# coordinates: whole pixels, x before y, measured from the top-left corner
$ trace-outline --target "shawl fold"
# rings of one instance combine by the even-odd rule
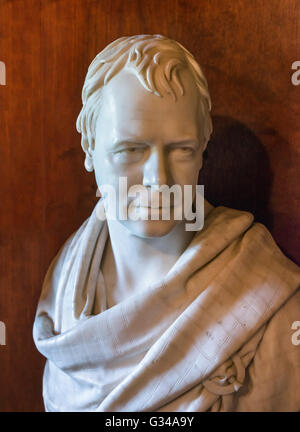
[[[192,241],[165,277],[153,285],[144,287],[141,291],[112,307],[107,309],[105,283],[101,269],[101,261],[108,234],[107,222],[97,219],[97,213],[103,204],[100,199],[89,219],[67,241],[53,261],[46,275],[34,322],[33,335],[38,350],[47,358],[43,381],[43,395],[46,411],[200,411],[230,409],[232,398],[243,386],[246,370],[253,359],[264,334],[267,322],[300,286],[300,271],[297,265],[283,255],[267,229],[261,223],[254,223],[250,213],[220,206],[213,209],[205,220],[203,229],[196,233]]]

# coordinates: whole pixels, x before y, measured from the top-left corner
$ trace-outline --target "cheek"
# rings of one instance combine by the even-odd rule
[[[102,183],[103,185],[103,179],[101,173],[101,167],[100,170],[98,164],[95,163],[95,159],[94,161],[94,169],[95,179],[98,186],[99,187]]]
[[[96,180],[98,185],[101,184],[112,184],[115,182],[115,178],[117,174],[118,173],[115,173],[109,162],[109,160],[106,153],[98,149],[97,148],[94,152],[93,156],[94,168]]]
[[[143,171],[142,166],[138,165],[134,166],[121,164],[117,166],[113,166],[111,169],[111,177],[115,177],[113,178],[118,179],[121,177],[126,179],[127,184],[128,188],[131,186],[135,185],[139,185],[143,183]]]
[[[202,156],[200,160],[197,160],[199,159],[189,162],[191,163],[180,164],[182,165],[176,167],[176,169],[173,169],[173,175],[174,183],[180,184],[183,185],[193,185],[197,184],[199,173],[202,166]]]
[[[135,170],[131,169],[116,169],[112,169],[109,164],[99,164],[94,167],[96,181],[99,189],[103,189],[104,185],[112,186],[116,194],[117,200],[118,202],[119,193],[119,189],[123,190],[127,188],[127,193],[131,186],[135,185],[142,184],[142,175]]]
[[[197,184],[200,171],[203,165],[203,156],[202,151],[195,159],[190,171],[192,179],[193,184]]]
[[[102,184],[103,180],[103,176],[104,172],[103,165],[103,155],[102,155],[96,142],[95,147],[95,148],[93,152],[93,161],[95,176],[98,184],[100,181]]]

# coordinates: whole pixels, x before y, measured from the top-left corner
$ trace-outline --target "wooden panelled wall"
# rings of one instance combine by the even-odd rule
[[[41,384],[44,361],[32,342],[32,325],[43,278],[51,259],[65,240],[89,215],[96,201],[94,177],[84,170],[80,138],[75,129],[75,121],[81,106],[81,89],[87,68],[94,56],[110,42],[121,36],[145,33],[160,33],[178,40],[196,56],[207,77],[212,98],[215,130],[200,181],[205,183],[208,198],[216,205],[222,204],[253,211],[258,219],[266,223],[281,248],[296,262],[300,263],[299,228],[300,193],[299,178],[300,140],[300,88],[291,84],[291,64],[300,58],[300,2],[296,0],[251,0],[213,0],[209,1],[189,0],[0,0],[0,60],[6,64],[6,86],[0,86],[1,235],[0,294],[0,320],[6,324],[7,334],[6,346],[0,346],[0,411],[43,411]]]

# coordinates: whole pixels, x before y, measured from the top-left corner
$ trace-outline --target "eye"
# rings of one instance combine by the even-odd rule
[[[181,150],[186,153],[190,153],[193,152],[193,148],[187,147],[182,147]]]
[[[138,162],[143,156],[145,150],[144,148],[139,146],[140,147],[130,147],[124,148],[119,150],[114,153],[114,159],[119,162],[127,163],[131,163]]]
[[[144,149],[138,148],[125,148],[127,149],[122,149],[116,152],[116,154],[129,154],[142,153]]]
[[[194,148],[189,146],[183,146],[181,147],[177,147],[173,148],[172,152],[175,156],[182,157],[186,157],[193,156],[195,152]]]
[[[138,151],[140,149],[136,148],[130,148],[122,150],[120,152],[130,153],[134,153]]]

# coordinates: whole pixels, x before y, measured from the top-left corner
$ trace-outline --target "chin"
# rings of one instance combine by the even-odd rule
[[[146,220],[144,221],[140,220],[138,221],[125,221],[126,223],[123,222],[127,229],[133,234],[139,237],[148,238],[157,238],[162,237],[170,233],[175,226],[177,225],[178,221],[176,220]]]

